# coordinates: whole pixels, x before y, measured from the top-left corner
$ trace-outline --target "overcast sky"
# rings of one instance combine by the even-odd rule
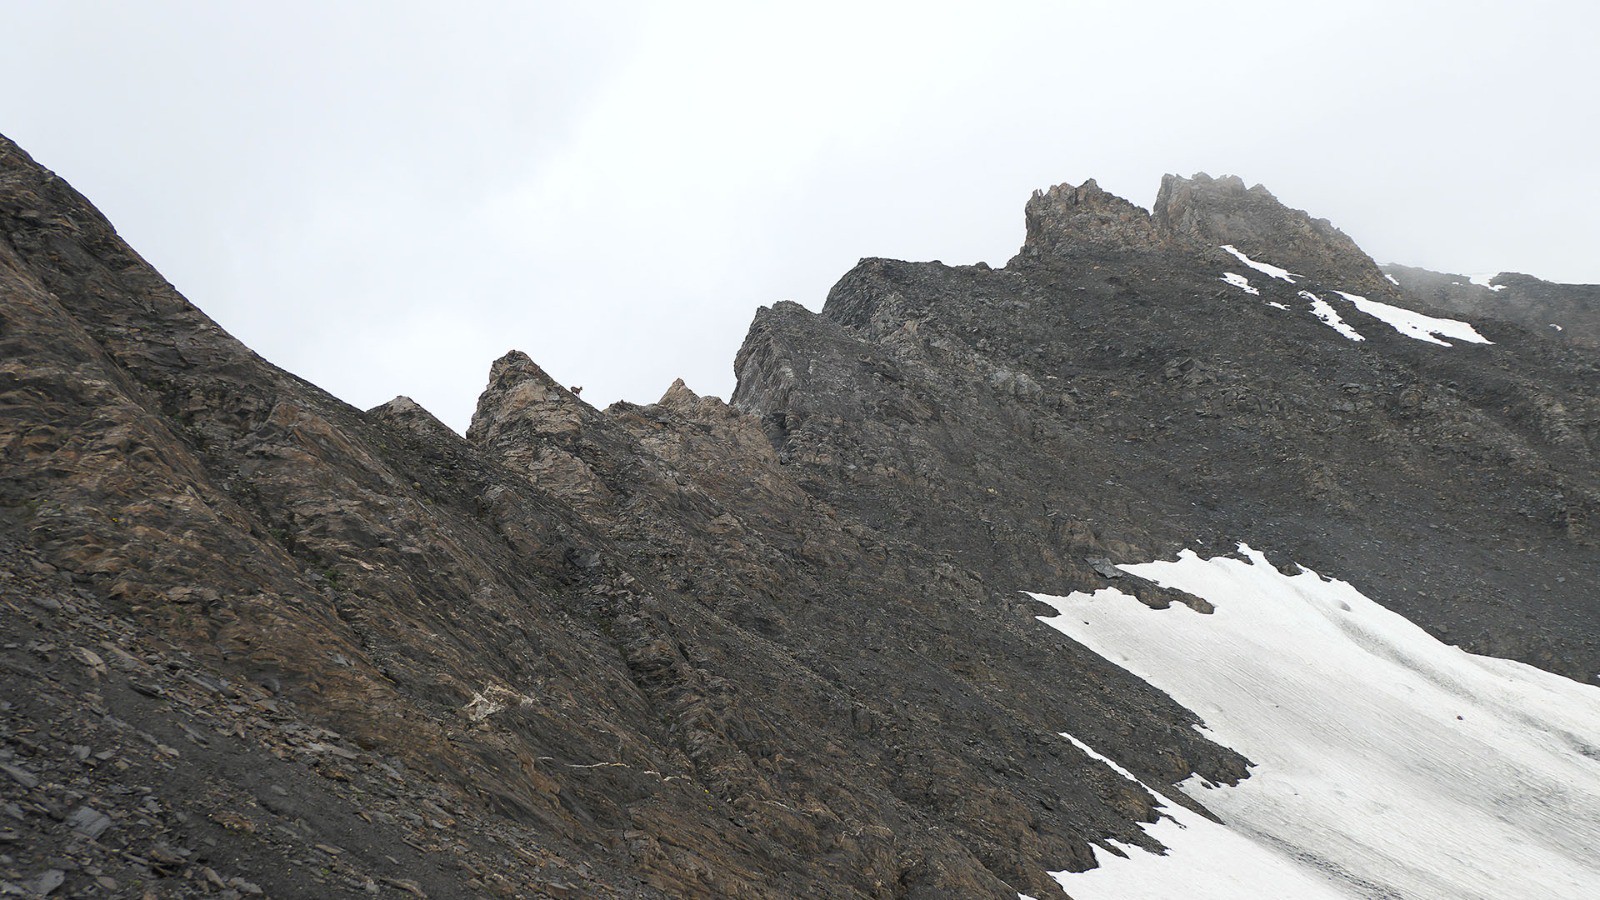
[[[729,395],[734,355],[756,307],[789,298],[818,310],[830,285],[862,256],[1002,264],[1022,243],[1022,207],[1032,189],[1089,179],[1148,208],[1164,172],[1236,174],[1341,227],[1377,259],[1457,272],[1522,271],[1559,281],[1600,282],[1597,145],[1600,134],[1600,5],[1587,2],[1315,2],[765,3],[751,2],[302,3],[10,2],[0,6],[0,130],[75,185],[192,301],[266,357],[364,409],[405,393],[463,430],[492,359],[517,347],[596,404],[653,401],[679,375],[701,393]]]

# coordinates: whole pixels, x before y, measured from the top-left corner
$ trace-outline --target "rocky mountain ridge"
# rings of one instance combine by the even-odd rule
[[[1113,255],[1099,249],[1127,232],[1135,208],[1089,185],[1035,196],[1029,242],[1004,270],[867,259],[838,283],[820,315],[788,303],[761,312],[739,359],[735,405],[768,419],[774,442],[808,487],[881,529],[908,529],[986,575],[1060,592],[1093,583],[1080,561],[1109,547],[1113,556],[1155,557],[1189,545],[1230,547],[1237,539],[1276,550],[1328,574],[1356,579],[1393,607],[1471,649],[1518,658],[1587,679],[1596,668],[1594,637],[1584,625],[1560,638],[1565,623],[1583,622],[1592,576],[1595,416],[1593,355],[1566,351],[1541,332],[1484,327],[1494,344],[1439,348],[1372,318],[1337,291],[1370,284],[1378,270],[1366,259],[1342,276],[1349,240],[1308,226],[1294,265],[1334,273],[1332,284],[1299,274],[1263,278],[1233,254],[1195,239],[1136,240]],[[1264,194],[1233,185],[1193,204],[1207,209]],[[1325,313],[1359,326],[1358,343],[1327,327]],[[1548,575],[1507,556],[1537,546]],[[1164,193],[1192,193],[1184,180],[1169,178]],[[1268,221],[1312,221],[1286,209]],[[1243,236],[1238,229],[1202,232],[1211,239]],[[1248,251],[1268,261],[1280,257],[1252,242]],[[1404,302],[1387,279],[1382,300]],[[1415,566],[1419,547],[1437,563]],[[1084,206],[1113,210],[1117,215],[1083,214]]]
[[[1107,253],[1152,252],[1207,254],[1230,245],[1252,256],[1276,258],[1277,263],[1318,281],[1338,280],[1349,288],[1380,297],[1395,293],[1379,268],[1352,240],[1327,221],[1284,206],[1262,184],[1247,188],[1238,176],[1214,178],[1200,172],[1191,178],[1164,175],[1151,212],[1102,190],[1092,178],[1077,187],[1065,183],[1034,194],[1025,210],[1027,236],[1019,258],[1029,260],[1069,257],[1087,252]]]
[[[1600,285],[1574,285],[1553,283],[1520,273],[1500,273],[1488,278],[1434,272],[1414,267],[1390,265],[1383,268],[1414,307],[1450,315],[1492,319],[1516,324],[1559,341],[1576,343],[1592,349],[1600,347]]]
[[[1167,179],[1153,215],[1087,185],[1053,188],[1028,202],[1025,247],[1003,270],[866,259],[837,285],[820,315],[788,303],[760,311],[736,362],[740,384],[730,404],[674,384],[657,404],[593,409],[515,351],[496,362],[465,439],[404,397],[363,413],[259,359],[177,294],[66,184],[0,138],[0,529],[4,615],[0,883],[49,895],[947,897],[1064,896],[1048,871],[1091,866],[1093,846],[1145,845],[1156,799],[1056,735],[1064,730],[1113,755],[1171,802],[1194,804],[1172,786],[1194,774],[1223,785],[1247,776],[1246,760],[1198,734],[1193,712],[1032,619],[1044,608],[1016,592],[1120,584],[1154,607],[1205,602],[1122,574],[1110,566],[1237,539],[1363,584],[1437,634],[1577,676],[1598,671],[1591,594],[1597,427],[1592,358],[1513,325],[1480,325],[1495,344],[1440,351],[1363,319],[1322,285],[1399,303],[1406,299],[1344,235],[1233,179]],[[1252,273],[1254,296],[1220,279],[1242,262],[1220,246],[1300,272],[1293,283]],[[1307,312],[1301,289],[1338,304],[1368,339],[1354,346]]]

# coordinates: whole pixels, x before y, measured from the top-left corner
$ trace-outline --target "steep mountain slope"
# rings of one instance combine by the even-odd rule
[[[1120,670],[1064,641],[1042,642],[1015,600],[937,554],[885,537],[803,493],[786,475],[754,420],[676,389],[658,407],[591,410],[516,353],[498,363],[467,441],[403,398],[365,414],[262,362],[178,296],[66,185],[7,144],[0,159],[4,483],[8,697],[38,697],[6,724],[7,794],[19,820],[3,878],[36,886],[62,872],[71,891],[95,877],[201,892],[211,871],[290,897],[360,893],[387,878],[446,895],[990,896],[1057,895],[1047,869],[1090,865],[1089,841],[1147,842],[1134,822],[1152,817],[1153,799],[1055,736],[1064,723],[1120,750],[1151,784],[1170,786],[1196,772],[1226,782],[1243,775],[1243,759],[1193,733],[1194,716]],[[111,721],[157,736],[106,758],[76,759],[74,745],[95,749]],[[110,821],[93,842],[61,819],[75,803]],[[231,775],[265,756],[292,759],[268,780]],[[161,680],[166,670],[208,687],[213,701]]]
[[[1362,310],[1393,318],[1404,297],[1344,235],[1235,181],[1167,177],[1153,216],[1088,184],[1039,193],[1028,206],[1028,242],[1004,270],[866,259],[836,285],[820,315],[788,303],[761,311],[739,356],[735,406],[764,418],[778,451],[808,490],[884,531],[945,552],[1000,586],[1062,592],[1105,583],[1089,558],[1138,563],[1189,547],[1227,549],[1240,540],[1349,581],[1439,635],[1479,652],[1516,658],[1587,681],[1600,669],[1594,594],[1600,429],[1600,365],[1594,355],[1509,324],[1478,323],[1489,344],[1416,338]]]
[[[1152,607],[1210,604],[1113,567],[1238,538],[1351,581],[1441,635],[1581,678],[1598,671],[1593,600],[1596,410],[1593,357],[1510,325],[1477,324],[1492,345],[1423,343],[1363,313],[1407,300],[1345,236],[1235,179],[1167,179],[1153,215],[1087,185],[1042,192],[1027,205],[1028,243],[1004,270],[866,260],[839,283],[820,316],[790,303],[759,313],[740,357],[733,405],[673,386],[657,404],[590,408],[516,351],[496,362],[465,439],[404,397],[363,413],[259,359],[177,294],[67,185],[0,138],[0,731],[1,883],[39,892],[428,896],[1063,897],[1050,872],[1092,866],[1094,846],[1156,846],[1139,826],[1174,802],[1204,814],[1179,783],[1238,783],[1247,761],[1199,732],[1194,712],[1034,618],[1050,608],[1017,593],[1119,586]],[[1060,734],[1064,731],[1126,766],[1136,784]],[[1351,342],[1316,316],[1341,315],[1365,340]]]

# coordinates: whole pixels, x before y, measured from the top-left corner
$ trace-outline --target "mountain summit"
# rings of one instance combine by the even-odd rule
[[[1076,187],[1066,184],[1035,192],[1025,208],[1026,236],[1023,253],[1037,255],[1069,252],[1151,250],[1161,245],[1163,238],[1146,210],[1101,189],[1093,178]]]
[[[1349,291],[1386,299],[1397,297],[1396,286],[1348,236],[1324,219],[1314,219],[1305,212],[1286,207],[1261,184],[1248,188],[1238,176],[1211,177],[1201,172],[1190,178],[1164,175],[1152,212],[1102,190],[1093,178],[1076,187],[1066,183],[1035,193],[1026,206],[1026,237],[1020,259],[1033,260],[1056,256],[1166,252],[1212,257],[1228,246],[1249,256],[1276,260],[1275,265],[1307,278],[1339,284]]]
[[[1433,659],[1435,638],[1592,684],[1600,663],[1593,585],[1600,417],[1592,352],[1508,317],[1465,320],[1384,275],[1340,232],[1235,179],[1167,178],[1152,214],[1086,183],[1037,193],[1027,205],[1024,249],[1003,269],[866,259],[841,279],[819,314],[790,302],[759,310],[735,361],[739,386],[728,404],[675,383],[656,404],[594,408],[515,350],[496,362],[465,438],[405,397],[359,411],[259,358],[176,293],[85,199],[7,140],[0,145],[0,809],[0,892],[43,895],[340,897],[344,896],[1062,898],[1096,862],[1161,849],[1161,822],[1218,823],[1205,792],[1281,777],[1255,731],[1249,759],[1205,726],[1228,712],[1187,706],[1125,664],[1147,649],[1094,615],[1125,598],[1166,626],[1198,620],[1222,630],[1244,609],[1190,554],[1247,556],[1204,564],[1316,600],[1333,577],[1383,605],[1338,595],[1366,623],[1399,612],[1425,630],[1405,638],[1406,659]],[[1382,868],[1351,883],[1389,885]]]
[[[1250,255],[1273,260],[1275,264],[1324,282],[1342,281],[1349,290],[1385,297],[1393,291],[1375,264],[1351,239],[1328,221],[1282,205],[1262,184],[1247,189],[1242,179],[1232,176],[1213,179],[1202,173],[1187,179],[1173,175],[1164,176],[1151,216],[1160,231],[1192,247],[1207,248],[1230,245]]]

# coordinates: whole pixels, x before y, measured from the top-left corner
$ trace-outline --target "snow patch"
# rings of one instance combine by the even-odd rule
[[[1252,295],[1260,295],[1259,290],[1251,286],[1247,278],[1236,273],[1226,271],[1220,279]]]
[[[1366,299],[1362,296],[1340,291],[1334,291],[1362,311],[1390,325],[1402,334],[1415,339],[1447,347],[1452,346],[1445,338],[1472,343],[1487,344],[1493,343],[1479,335],[1470,324],[1461,321],[1432,317],[1404,308]]]
[[[1352,341],[1364,341],[1364,337],[1345,322],[1333,307],[1316,295],[1308,291],[1300,291],[1298,295],[1310,301],[1313,315]]]
[[[1164,866],[1150,865],[1139,847],[1123,846],[1124,856],[1094,848],[1097,868],[1082,873],[1062,872],[1050,873],[1065,891],[1079,900],[1181,897],[1199,900],[1234,900],[1251,897],[1292,897],[1307,900],[1343,900],[1348,896],[1326,879],[1297,865],[1293,859],[1266,845],[1186,809],[1157,802],[1161,812],[1157,821],[1143,830],[1169,849]],[[1155,797],[1161,797],[1128,770],[1064,731],[1061,735],[1087,755],[1099,761]],[[1181,884],[1172,881],[1175,872],[1181,879]]]
[[[1193,778],[1179,787],[1219,816],[1225,827],[1170,807],[1147,832],[1170,849],[1164,857],[1130,849],[1126,860],[1106,854],[1096,871],[1053,874],[1079,900],[1118,897],[1297,897],[1592,898],[1600,881],[1600,690],[1512,661],[1476,656],[1442,643],[1346,584],[1306,570],[1285,576],[1254,549],[1240,544],[1240,556],[1205,559],[1186,549],[1176,561],[1119,567],[1130,573],[1207,598],[1216,610],[1205,616],[1179,604],[1158,612],[1113,588],[1063,598],[1034,595],[1062,614],[1040,619],[1157,687],[1204,719],[1207,735],[1253,760],[1252,776],[1235,787],[1213,789]],[[1214,878],[1260,879],[1213,889]]]
[[[1497,292],[1505,289],[1506,285],[1496,285],[1491,283],[1491,279],[1498,273],[1483,273],[1469,276],[1469,280],[1472,284],[1484,287]]]
[[[1400,286],[1399,281],[1391,274],[1385,273],[1384,276],[1390,283],[1396,286]]]
[[[1303,277],[1282,268],[1266,263],[1254,260],[1232,245],[1224,245],[1220,248],[1234,256],[1245,265],[1271,277],[1283,280],[1291,284],[1295,284],[1294,277]]]
[[[1564,330],[1562,326],[1552,322],[1549,326],[1555,329],[1559,332]]]

